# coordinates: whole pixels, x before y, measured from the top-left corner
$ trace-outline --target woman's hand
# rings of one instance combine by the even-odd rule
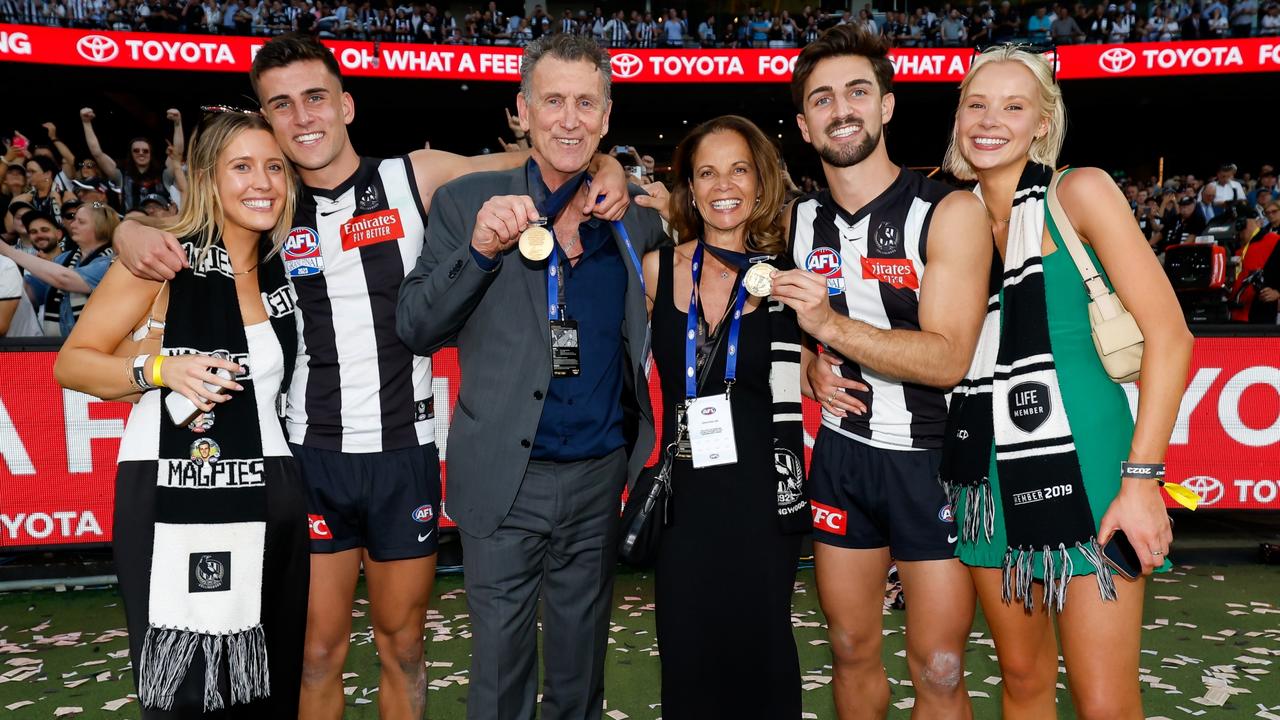
[[[216,403],[221,403],[231,398],[226,392],[211,392],[204,384],[209,383],[220,387],[227,391],[243,391],[243,387],[233,379],[224,379],[213,373],[214,369],[224,369],[230,372],[233,378],[244,370],[236,363],[225,359],[204,355],[178,355],[165,357],[161,367],[161,376],[165,386],[184,396],[204,412],[212,411]]]
[[[1098,541],[1103,546],[1117,529],[1123,531],[1135,550],[1142,564],[1142,574],[1147,575],[1164,563],[1173,539],[1171,523],[1158,484],[1149,478],[1123,478],[1120,492],[1112,502],[1101,520]]]
[[[848,391],[867,392],[869,387],[855,381],[847,379],[837,373],[834,367],[842,363],[842,359],[830,352],[823,352],[806,366],[806,375],[815,400],[826,410],[839,417],[844,417],[850,412],[856,415],[863,415],[866,411],[866,405],[851,395]]]

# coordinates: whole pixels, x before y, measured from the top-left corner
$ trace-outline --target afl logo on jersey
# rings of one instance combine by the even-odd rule
[[[844,280],[841,272],[842,260],[840,254],[833,249],[824,247],[812,250],[806,258],[805,265],[807,270],[823,275],[827,278],[828,294],[834,296],[842,293],[844,289]]]
[[[305,277],[318,274],[323,271],[323,260],[318,235],[315,230],[307,227],[294,227],[290,231],[282,249],[282,255],[289,277],[294,278]]]
[[[428,523],[433,519],[434,515],[433,509],[430,504],[426,504],[420,506],[413,511],[411,516],[414,521],[420,523]]]

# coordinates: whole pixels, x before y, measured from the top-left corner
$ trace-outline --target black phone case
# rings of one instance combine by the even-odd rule
[[[1130,579],[1134,579],[1142,575],[1142,565],[1135,549],[1122,531],[1116,530],[1103,549],[1104,556],[1110,566],[1117,572]]]

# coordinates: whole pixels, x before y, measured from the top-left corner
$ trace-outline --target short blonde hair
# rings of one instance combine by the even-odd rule
[[[977,57],[960,85],[960,97],[962,102],[973,79],[981,68],[991,63],[1008,62],[1019,63],[1028,69],[1037,82],[1039,90],[1038,97],[1041,110],[1041,118],[1048,120],[1048,129],[1044,135],[1033,140],[1028,154],[1031,162],[1055,167],[1065,138],[1066,126],[1066,111],[1060,87],[1056,83],[1052,66],[1044,56],[1016,46],[1000,45],[987,50]],[[952,134],[941,168],[959,180],[976,180],[976,173],[972,165],[962,155],[957,137],[957,127],[953,124]]]

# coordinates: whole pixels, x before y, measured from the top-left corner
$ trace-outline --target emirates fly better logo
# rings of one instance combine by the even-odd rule
[[[79,39],[76,44],[77,52],[85,59],[95,63],[104,63],[109,62],[117,57],[119,53],[119,48],[117,43],[108,36],[96,35],[87,35]]]
[[[1122,47],[1114,47],[1105,51],[1100,55],[1098,60],[1100,69],[1107,73],[1116,74],[1127,72],[1137,63],[1137,57],[1132,50]]]
[[[631,53],[618,53],[611,56],[612,73],[618,78],[627,79],[635,77],[639,75],[643,68],[643,62],[641,58]]]

